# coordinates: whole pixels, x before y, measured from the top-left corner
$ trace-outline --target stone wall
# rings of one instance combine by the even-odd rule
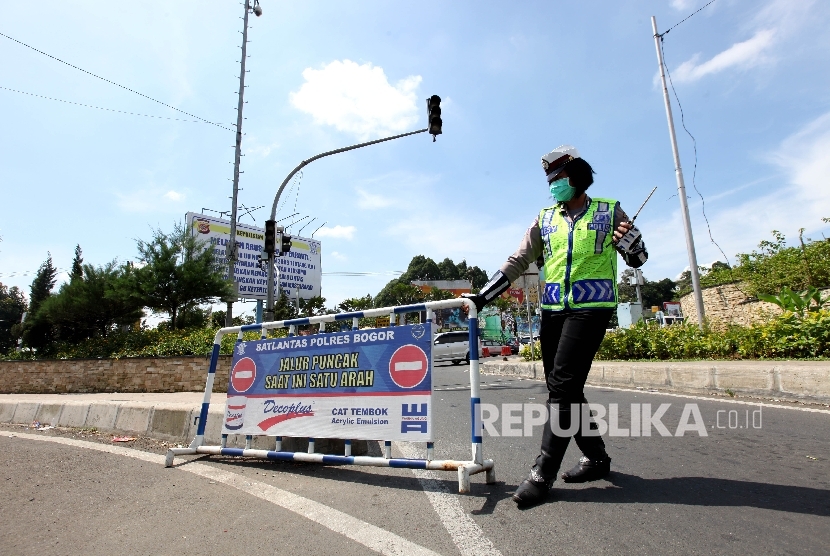
[[[741,284],[726,284],[724,285],[707,288],[702,291],[705,314],[710,321],[716,323],[747,325],[764,320],[769,316],[781,314],[780,308],[773,304],[751,299],[739,289]],[[689,293],[680,299],[683,314],[688,322],[696,322],[698,317],[693,293]]]
[[[769,317],[781,314],[781,309],[776,305],[750,298],[740,290],[741,284],[725,284],[704,289],[702,293],[706,317],[712,322],[718,322],[728,324],[748,325],[765,320]],[[697,322],[697,313],[693,293],[689,293],[681,298],[680,302],[682,307],[683,314],[689,322]],[[822,297],[828,295],[830,288],[821,290]]]
[[[106,392],[179,392],[204,390],[210,359],[203,356],[188,357],[56,360],[14,361],[0,361],[0,393],[83,393]],[[227,388],[231,356],[227,355],[219,358],[214,386],[214,392],[224,392]]]

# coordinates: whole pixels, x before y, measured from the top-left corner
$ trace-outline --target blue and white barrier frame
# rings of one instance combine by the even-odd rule
[[[218,331],[215,336],[196,436],[187,448],[173,448],[168,450],[165,463],[166,468],[172,466],[175,456],[200,454],[247,457],[280,461],[418,469],[441,471],[457,471],[460,493],[470,493],[470,475],[484,472],[486,484],[493,484],[496,480],[493,460],[484,460],[482,444],[480,412],[480,377],[478,343],[478,325],[477,310],[473,302],[467,299],[461,298],[410,305],[373,309],[364,311],[335,314],[223,328]],[[237,334],[237,342],[242,341],[243,332],[259,332],[264,339],[269,329],[288,328],[288,336],[296,334],[297,326],[318,324],[322,333],[327,322],[352,321],[352,330],[358,330],[358,319],[390,315],[390,325],[394,325],[398,315],[416,312],[426,312],[428,328],[433,342],[434,336],[431,325],[435,310],[461,307],[467,305],[469,321],[469,350],[471,460],[433,460],[434,442],[427,443],[427,459],[391,458],[391,442],[384,441],[384,457],[351,456],[351,440],[345,440],[345,455],[332,455],[315,453],[314,438],[309,438],[308,453],[282,451],[282,437],[275,437],[275,450],[251,449],[251,436],[246,437],[246,449],[226,447],[226,434],[219,446],[204,446],[208,414],[222,339],[227,334]],[[430,357],[430,368],[434,364]]]

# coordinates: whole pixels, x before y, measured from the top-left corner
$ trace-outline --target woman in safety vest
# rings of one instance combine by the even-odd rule
[[[593,170],[573,146],[563,145],[542,157],[542,164],[555,204],[541,210],[517,249],[478,294],[468,296],[480,309],[503,292],[535,261],[543,260],[544,283],[540,337],[546,381],[549,392],[548,419],[542,434],[541,450],[527,478],[512,496],[519,505],[530,505],[544,500],[558,472],[572,435],[584,455],[575,467],[561,476],[565,482],[583,482],[601,479],[610,473],[610,460],[601,436],[582,435],[583,427],[571,427],[572,406],[574,419],[581,422],[584,384],[617,303],[617,252],[621,255],[627,265],[636,268],[646,262],[648,255],[640,233],[614,199],[589,197],[585,192],[593,182]],[[586,412],[587,425],[595,431],[596,425]]]

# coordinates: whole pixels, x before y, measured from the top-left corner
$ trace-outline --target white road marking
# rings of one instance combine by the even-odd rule
[[[740,400],[715,398],[674,393],[659,391],[654,391],[625,388],[586,384],[586,388],[603,389],[638,393],[676,397],[717,402],[722,402],[736,404],[768,407],[818,413],[830,414],[830,409],[824,409],[773,404],[760,401],[753,402]]]
[[[255,481],[215,467],[195,462],[175,467],[174,470],[184,471],[225,484],[302,516],[330,530],[343,535],[360,544],[380,554],[405,556],[412,555],[439,556],[435,552],[388,531],[317,502],[261,482]],[[113,446],[68,438],[36,435],[11,431],[0,430],[0,436],[50,442],[133,458],[164,466],[165,456],[117,446]],[[481,555],[489,552],[476,552]]]
[[[482,530],[470,516],[466,514],[457,498],[432,471],[413,469],[414,473],[438,516],[462,555],[467,556],[487,555],[492,556],[501,556],[501,554],[484,534]],[[408,443],[400,442],[395,442],[396,447],[406,458],[417,459],[422,457],[414,446]]]

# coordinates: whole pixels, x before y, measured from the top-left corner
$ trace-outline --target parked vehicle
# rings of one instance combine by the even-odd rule
[[[456,331],[437,334],[434,339],[433,352],[433,362],[451,361],[455,365],[459,364],[463,361],[469,362],[469,355],[470,351],[469,342],[469,333],[465,331]],[[481,340],[478,340],[478,351],[479,357],[482,357],[483,352]]]

